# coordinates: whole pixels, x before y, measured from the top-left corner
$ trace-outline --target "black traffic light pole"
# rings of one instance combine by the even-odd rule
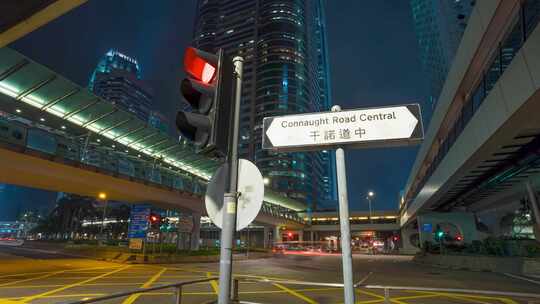
[[[232,255],[234,234],[236,230],[236,225],[237,205],[239,194],[237,191],[238,183],[238,136],[240,113],[243,61],[242,57],[233,57],[234,75],[236,81],[236,85],[234,103],[234,114],[231,127],[232,134],[229,146],[228,153],[229,183],[227,191],[224,195],[223,214],[221,237],[220,260],[219,287],[218,304],[229,304],[231,297],[232,265]]]

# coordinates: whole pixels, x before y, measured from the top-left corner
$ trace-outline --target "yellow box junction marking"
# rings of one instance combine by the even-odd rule
[[[47,278],[55,275],[60,274],[65,272],[65,270],[61,271],[59,271],[50,273],[32,278],[25,279],[13,281],[12,282],[4,283],[0,284],[0,287],[10,286],[11,285],[15,285],[21,283],[30,281],[35,280]]]
[[[152,284],[159,279],[159,278],[167,269],[168,268],[164,267],[163,268],[148,280],[140,287],[143,288],[147,288],[151,287]],[[139,294],[134,294],[132,295],[122,302],[122,304],[131,304],[133,303],[139,298],[141,294],[137,293]]]
[[[273,285],[283,290],[292,295],[301,299],[310,304],[319,304],[316,301],[298,292],[288,288],[282,285],[277,283],[273,283]]]
[[[29,297],[25,297],[22,301],[24,303],[40,298],[54,294],[65,290],[74,287],[86,284],[87,283],[103,278],[112,274],[122,271],[131,267],[131,265],[128,265],[103,274],[98,276],[93,277],[76,283],[66,285],[62,287]]]
[[[218,283],[214,280],[213,280],[209,282],[213,290],[216,295],[219,293],[219,288]],[[212,277],[212,273],[211,272],[207,272],[206,275],[208,278]]]

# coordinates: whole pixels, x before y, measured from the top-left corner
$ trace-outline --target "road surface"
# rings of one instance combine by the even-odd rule
[[[0,247],[0,302],[7,300],[29,303],[63,303],[102,296],[118,292],[216,276],[218,268],[217,263],[193,264],[156,265],[118,264],[63,255],[53,251],[28,248],[12,248]],[[289,281],[339,283],[341,279],[341,265],[339,256],[315,256],[287,255],[275,258],[239,261],[234,264],[235,274],[245,278],[279,280],[285,282],[245,282],[240,285],[240,300],[258,303],[276,303],[285,304],[308,303],[343,303],[341,288],[321,286],[315,284],[297,285]],[[449,270],[414,264],[409,256],[381,256],[359,255],[354,257],[355,280],[370,285],[384,285],[472,289],[540,294],[540,282],[527,281],[495,273]],[[417,291],[413,289],[391,293],[391,303],[403,304],[422,303],[444,304],[449,303],[540,303],[540,299],[515,297],[487,294],[436,292]],[[215,299],[218,286],[215,281],[193,285],[183,290],[184,304],[206,303]],[[146,303],[156,304],[173,303],[173,290],[164,290],[102,302],[109,303],[137,304]],[[359,288],[357,292],[357,303],[384,303],[383,290]]]

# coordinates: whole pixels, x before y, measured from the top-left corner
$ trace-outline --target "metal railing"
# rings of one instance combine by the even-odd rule
[[[396,286],[372,285],[356,283],[353,288],[362,288],[378,290],[383,290],[384,294],[384,303],[391,303],[391,291],[409,290],[410,291],[443,292],[461,294],[471,294],[514,297],[536,299],[540,299],[540,294],[513,292],[496,291],[450,288],[437,288],[406,286]],[[119,298],[137,294],[141,294],[164,289],[175,288],[175,300],[174,304],[182,304],[182,290],[183,286],[206,282],[214,281],[218,280],[217,276],[198,280],[188,281],[165,285],[117,293],[101,297],[74,302],[70,302],[65,304],[82,304],[95,303],[107,300]],[[240,282],[278,283],[277,284],[312,286],[325,287],[343,288],[343,283],[335,283],[315,282],[288,280],[281,280],[265,279],[254,277],[235,277],[233,282],[232,303],[246,303],[257,304],[252,302],[244,302],[239,300],[239,288]],[[208,304],[216,302],[212,301]]]
[[[211,278],[198,279],[200,280],[185,281],[177,283],[152,287],[117,293],[112,294],[105,296],[90,299],[66,303],[69,304],[81,304],[94,303],[101,302],[107,300],[120,298],[137,294],[152,292],[158,290],[168,289],[173,288],[175,289],[175,304],[182,304],[182,288],[187,285],[213,281],[218,280],[218,277],[209,277]],[[235,283],[234,287],[236,291],[234,294],[237,299],[238,295],[238,284],[235,279]]]
[[[106,146],[95,143],[86,148],[83,138],[72,138],[64,134],[57,134],[45,129],[26,125],[18,121],[8,120],[0,117],[0,145],[15,147],[20,151],[30,151],[34,156],[40,155],[46,159],[53,155],[55,161],[62,161],[66,164],[74,165],[84,169],[107,174],[137,182],[203,196],[206,190],[206,181],[186,172],[171,169],[163,163],[141,158],[118,151]],[[262,212],[271,216],[303,223],[303,219],[294,210],[267,202],[263,202]]]

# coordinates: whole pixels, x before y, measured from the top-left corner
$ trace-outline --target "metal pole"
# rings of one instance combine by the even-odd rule
[[[233,288],[233,299],[231,300],[238,302],[239,300],[239,281],[238,279],[234,279]]]
[[[176,300],[175,304],[181,304],[182,302],[182,287],[181,285],[176,288]]]
[[[247,231],[247,242],[246,253],[246,257],[250,258],[249,257],[250,238],[250,228],[248,224]]]
[[[103,234],[105,227],[105,222],[106,212],[108,200],[105,200],[104,203],[104,207],[102,217],[102,223],[100,231],[100,234],[103,238]]]
[[[384,303],[386,304],[390,303],[390,292],[388,288],[384,288]]]
[[[370,224],[373,224],[372,217],[372,209],[371,200],[368,195],[369,214],[370,220]]]
[[[538,201],[533,187],[530,181],[526,181],[526,186],[532,211],[534,216],[536,225],[539,232],[540,232],[540,206],[538,205]]]
[[[348,199],[347,188],[347,182],[345,160],[344,150],[341,148],[336,149],[336,163],[338,187],[339,207],[341,238],[343,275],[344,291],[344,304],[355,304],[355,293],[353,279],[352,263],[351,242]],[[332,111],[336,112],[341,111],[340,106],[333,106]]]
[[[234,234],[236,229],[236,210],[238,198],[237,188],[238,176],[238,134],[240,113],[242,80],[243,62],[243,57],[234,57],[233,61],[235,72],[236,84],[234,104],[234,113],[232,129],[233,130],[229,150],[228,164],[229,172],[229,185],[227,193],[224,196],[224,207],[221,236],[220,262],[219,285],[218,304],[229,304],[231,297],[232,263],[232,255]]]

